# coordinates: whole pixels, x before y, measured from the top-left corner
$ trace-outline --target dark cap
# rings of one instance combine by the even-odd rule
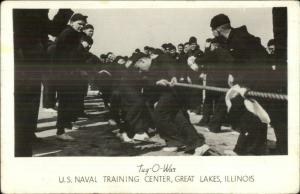
[[[87,20],[88,16],[85,16],[79,13],[75,13],[71,18],[70,21],[74,22],[75,21],[82,20],[86,22],[87,22]]]
[[[102,54],[101,53],[100,58],[105,59],[107,58],[107,55],[106,54]]]
[[[181,43],[179,44],[177,45],[179,46],[183,46],[181,47],[185,46]]]
[[[173,46],[173,44],[172,43],[168,43],[167,45],[167,49],[171,49]]]
[[[215,16],[214,16],[211,21],[210,26],[213,30],[222,25],[226,24],[230,24],[230,21],[228,16],[224,14],[220,14]]]
[[[130,60],[134,62],[135,62],[146,55],[142,54],[144,53],[138,52],[140,53],[133,53],[131,57],[128,59]]]
[[[91,45],[93,44],[93,40],[90,36],[84,35],[81,37],[81,41],[84,41]]]
[[[190,36],[189,42],[190,44],[195,43],[197,43],[197,38],[193,36],[191,38]]]
[[[120,59],[124,59],[124,57],[120,56],[118,56],[115,58],[115,62],[118,62]]]
[[[172,43],[169,48],[171,49],[169,50],[176,50],[176,48]]]
[[[153,53],[153,52],[155,49],[156,48],[150,47],[149,46],[148,51]]]
[[[168,48],[168,44],[167,43],[163,43],[165,44],[161,44],[163,45],[161,46],[163,49],[167,49]]]
[[[211,38],[207,38],[206,41],[207,42],[209,43],[212,42],[213,39]]]
[[[154,53],[152,54],[158,54],[159,55],[163,54],[163,51],[161,49],[157,48],[155,50],[154,48],[152,52]]]
[[[93,25],[89,24],[85,25],[82,29],[84,30],[89,29],[94,29]]]

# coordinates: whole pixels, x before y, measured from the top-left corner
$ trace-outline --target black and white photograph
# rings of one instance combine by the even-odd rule
[[[59,158],[72,160],[93,158],[98,161],[115,160],[145,161],[156,160],[162,162],[161,157],[169,161],[175,159],[186,161],[219,160],[210,166],[215,167],[224,160],[246,161],[250,158],[280,157],[287,158],[299,154],[299,141],[298,107],[294,100],[299,98],[299,77],[291,76],[289,72],[296,71],[300,64],[290,64],[290,53],[300,46],[292,47],[290,39],[292,6],[269,4],[260,7],[254,6],[201,6],[201,2],[186,4],[190,6],[167,6],[158,2],[148,2],[149,7],[129,2],[128,6],[110,6],[111,2],[96,3],[85,6],[76,2],[63,4],[28,4],[23,8],[20,4],[10,7],[11,26],[6,28],[1,24],[1,36],[10,30],[10,47],[2,44],[1,55],[9,54],[11,60],[9,65],[1,62],[1,96],[8,92],[10,102],[3,102],[8,97],[1,97],[1,122],[5,124],[9,120],[2,117],[6,113],[11,116],[9,127],[1,127],[1,146],[11,144],[1,151],[13,160],[38,161],[46,161],[44,168],[51,168],[49,164]],[[144,176],[106,176],[100,175],[80,177],[66,174],[62,165],[56,183],[61,185],[69,183],[118,184],[125,182],[161,183],[170,184],[177,182],[192,183],[215,182],[232,184],[239,181],[243,184],[250,184],[260,179],[246,171],[242,171],[234,176],[175,176],[168,175],[180,171],[179,164],[165,163],[138,163],[132,167],[127,167],[128,162],[124,162],[122,168],[133,168],[136,172]],[[4,72],[9,72],[11,83],[5,84]],[[84,192],[80,190],[62,190],[66,192]],[[10,131],[11,137],[5,136],[3,131]],[[299,4],[294,3],[296,10],[299,16]],[[169,176],[156,176],[161,171]],[[79,167],[89,165],[86,159],[87,164],[81,163]],[[115,189],[102,191],[126,191]],[[175,191],[164,188],[163,192]],[[233,192],[236,190],[227,190],[223,192]],[[109,168],[115,168],[111,162]],[[32,191],[25,188],[25,193]],[[295,40],[299,40],[298,33]],[[183,192],[195,190],[181,190]],[[14,190],[18,193],[23,190]]]
[[[275,8],[245,9],[199,9],[187,10],[183,9],[125,10],[84,10],[60,9],[56,10],[38,9],[13,9],[15,80],[15,156],[135,156],[194,155],[198,156],[221,155],[271,155],[288,154],[287,107],[287,7],[277,7]],[[194,18],[198,23],[185,23]]]

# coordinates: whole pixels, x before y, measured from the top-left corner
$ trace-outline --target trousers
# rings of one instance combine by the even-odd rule
[[[34,136],[34,133],[37,127],[38,114],[40,102],[41,92],[41,79],[30,79],[32,76],[30,72],[22,72],[20,76],[16,68],[15,79],[15,89],[14,93],[15,97],[14,101],[15,105],[15,155],[17,157],[32,157],[32,140]]]
[[[160,135],[166,142],[168,147],[180,147],[184,146],[186,152],[194,151],[194,149],[201,146],[205,143],[205,139],[202,134],[198,134],[196,130],[189,120],[189,117],[186,110],[182,108],[181,104],[176,97],[175,91],[168,91],[162,92],[162,93],[154,110],[154,118],[155,124]]]

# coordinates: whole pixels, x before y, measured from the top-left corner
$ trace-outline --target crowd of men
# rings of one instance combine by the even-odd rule
[[[214,38],[208,38],[203,52],[194,36],[190,37],[189,41],[176,46],[171,43],[163,43],[160,49],[145,45],[143,52],[137,48],[131,56],[117,56],[113,53],[102,54],[98,57],[89,51],[93,44],[94,27],[86,21],[88,17],[68,9],[60,9],[52,21],[48,19],[48,10],[14,10],[15,79],[15,156],[32,156],[31,144],[37,138],[34,133],[37,126],[38,111],[41,91],[41,82],[43,86],[43,107],[57,109],[57,138],[64,141],[73,141],[74,139],[64,131],[75,127],[74,123],[81,117],[88,117],[84,110],[84,99],[87,94],[89,85],[99,91],[106,107],[109,111],[109,123],[117,125],[120,130],[117,135],[122,141],[130,143],[135,140],[147,141],[151,136],[158,134],[167,143],[163,150],[173,152],[181,150],[194,155],[206,155],[210,149],[205,141],[205,137],[196,131],[195,127],[191,124],[188,111],[203,115],[202,120],[196,125],[207,126],[210,131],[216,133],[221,132],[221,126],[228,125],[241,133],[232,154],[245,155],[261,155],[268,154],[267,141],[267,133],[268,125],[272,125],[275,131],[277,142],[274,154],[287,154],[287,102],[280,102],[270,99],[256,99],[270,117],[270,122],[265,122],[260,116],[250,111],[245,102],[249,90],[269,91],[281,93],[286,93],[286,83],[278,82],[278,77],[285,81],[286,68],[285,63],[275,53],[275,40],[269,40],[267,49],[262,46],[259,38],[249,33],[246,27],[232,28],[229,17],[221,13],[212,18],[210,25]],[[220,92],[205,90],[205,96],[202,90],[176,87],[176,83],[204,84],[211,86],[236,89],[237,95],[229,97],[230,107],[228,105],[228,96]],[[55,37],[53,42],[49,40],[48,35]]]

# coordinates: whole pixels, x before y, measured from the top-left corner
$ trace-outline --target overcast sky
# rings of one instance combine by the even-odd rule
[[[193,9],[113,9],[73,10],[88,16],[88,23],[90,23],[95,27],[94,44],[91,51],[98,56],[103,53],[111,51],[118,55],[130,55],[137,48],[143,49],[145,45],[156,47],[160,47],[164,43],[170,42],[175,44],[187,42],[190,36],[196,36],[202,50],[206,39],[212,37],[210,26],[210,21],[213,16],[222,13],[228,15],[231,21],[232,27],[238,27],[242,25],[246,25],[249,32],[256,36],[260,37],[264,46],[266,45],[269,39],[273,38],[272,13],[272,8],[225,9],[197,8]],[[56,11],[51,11],[50,16]]]

